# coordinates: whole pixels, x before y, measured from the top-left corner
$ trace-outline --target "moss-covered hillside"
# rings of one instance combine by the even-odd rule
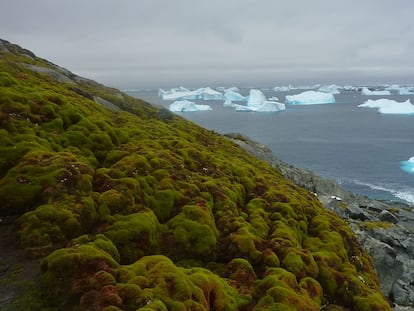
[[[335,215],[323,208],[314,195],[287,182],[279,173],[263,162],[251,157],[237,146],[219,135],[199,127],[185,120],[114,90],[77,76],[5,41],[0,43],[0,217],[15,217],[21,246],[36,260],[41,260],[41,281],[32,300],[26,300],[52,310],[287,310],[391,310],[381,293],[371,260],[361,248],[347,224]]]

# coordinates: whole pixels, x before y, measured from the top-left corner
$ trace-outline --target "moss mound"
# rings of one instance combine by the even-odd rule
[[[248,155],[237,146],[218,135],[118,91],[78,77],[23,50],[5,42],[8,51],[0,51],[0,203],[0,217],[16,216],[22,246],[33,256],[42,260],[42,277],[40,289],[46,309],[103,310],[320,310],[322,306],[356,310],[391,310],[381,292],[371,260],[361,248],[347,224],[335,215],[325,210],[312,194],[289,183],[276,171],[266,164]],[[67,77],[58,81],[45,70],[32,70],[38,67],[47,68]],[[120,108],[109,110],[93,100],[98,97]]]

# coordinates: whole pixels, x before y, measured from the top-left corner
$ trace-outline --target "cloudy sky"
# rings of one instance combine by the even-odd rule
[[[120,88],[160,87],[173,86],[239,86],[329,83],[348,84],[373,83],[414,83],[414,1],[408,0],[240,0],[0,0],[0,38],[16,43],[53,62],[83,76]]]

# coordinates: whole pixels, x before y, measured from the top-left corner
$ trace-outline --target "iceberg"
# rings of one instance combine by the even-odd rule
[[[414,174],[414,157],[411,157],[410,159],[406,161],[402,161],[401,164],[401,169],[406,172],[412,174]]]
[[[257,107],[262,105],[267,100],[263,93],[260,90],[256,89],[251,89],[249,93],[247,104],[247,106],[252,107]]]
[[[223,99],[226,101],[246,101],[247,99],[246,97],[241,95],[241,94],[236,91],[230,90],[226,90],[223,96]]]
[[[267,100],[264,94],[260,90],[256,89],[251,89],[247,98],[247,105],[234,104],[231,106],[235,107],[236,111],[245,111],[266,112],[275,112],[285,110],[285,104]]]
[[[276,92],[284,92],[291,91],[289,90],[296,89],[291,85],[287,86],[277,86],[272,89]]]
[[[324,86],[319,87],[318,91],[321,92],[333,94],[340,94],[340,92],[339,90],[341,87],[334,84],[330,85]]]
[[[297,105],[303,105],[324,104],[328,104],[335,103],[335,98],[333,94],[326,93],[322,92],[312,91],[305,91],[305,92],[295,95],[290,95],[286,96],[285,102],[286,104]]]
[[[372,91],[366,87],[363,87],[361,91],[361,94],[364,95],[371,95],[380,96],[387,95],[391,95],[390,91],[389,90],[385,90],[379,91],[381,90],[376,90]]]
[[[366,108],[378,108],[378,112],[384,114],[410,114],[408,115],[414,114],[414,105],[412,105],[409,99],[404,102],[398,102],[393,100],[385,99],[379,99],[377,100],[368,100],[363,103],[365,104],[361,104],[357,106],[359,107]]]
[[[220,92],[214,90],[209,87],[201,88],[191,91],[185,88],[181,87],[178,89],[172,89],[168,92],[162,93],[162,91],[158,92],[161,94],[163,100],[222,100],[223,94]]]
[[[176,101],[171,104],[170,103],[169,109],[170,111],[177,112],[188,112],[201,111],[205,111],[212,110],[212,108],[208,105],[199,105],[187,100],[183,100],[181,101]]]
[[[238,111],[242,111],[263,112],[276,112],[281,111],[286,109],[285,104],[271,101],[266,101],[261,104],[262,105],[254,106],[247,106],[236,104],[234,104],[235,110]]]
[[[414,87],[410,87],[397,85],[391,85],[387,87],[386,90],[393,91],[400,95],[414,95]]]

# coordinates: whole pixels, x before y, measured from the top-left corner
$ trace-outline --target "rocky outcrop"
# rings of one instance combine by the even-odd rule
[[[371,256],[378,275],[383,293],[394,303],[394,309],[402,311],[414,310],[414,218],[413,207],[398,202],[380,201],[346,191],[336,181],[319,177],[309,170],[297,168],[278,159],[269,148],[262,144],[255,142],[240,134],[228,134],[227,137],[241,146],[249,153],[260,159],[264,160],[280,171],[283,176],[295,184],[314,193],[325,207],[333,211],[348,221],[362,246],[366,249]]]

